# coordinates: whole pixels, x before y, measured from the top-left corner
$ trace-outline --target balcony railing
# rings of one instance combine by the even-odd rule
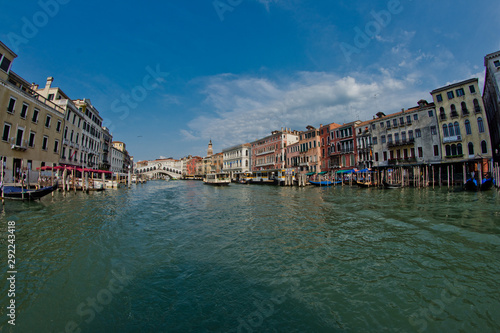
[[[459,116],[457,112],[455,111],[456,112],[451,112],[450,117],[453,118],[458,118]]]
[[[444,137],[443,139],[443,143],[447,143],[456,142],[461,142],[462,140],[461,135],[454,135],[456,136],[452,136]]]
[[[477,113],[481,113],[481,108],[479,106],[475,106],[474,110],[476,114]]]
[[[255,156],[259,156],[268,154],[273,153],[277,150],[273,149],[272,150],[268,150],[263,152],[256,153]]]
[[[469,113],[468,109],[462,109],[462,116],[468,116],[469,114]]]
[[[449,155],[444,157],[448,159],[455,158],[460,158],[464,156],[463,154],[458,154],[456,155]]]
[[[388,142],[388,148],[400,146],[409,145],[414,144],[414,138],[409,138],[409,139],[394,141]]]
[[[389,159],[388,162],[389,165],[395,165],[404,164],[415,163],[416,161],[416,157],[408,157],[404,158],[397,158]]]
[[[440,120],[446,120],[447,119],[446,114],[440,114],[439,116]]]
[[[10,142],[11,146],[11,149],[14,150],[25,151],[27,148],[27,144],[28,144],[27,140],[18,140],[20,141],[19,143],[17,139],[14,138],[11,138]]]

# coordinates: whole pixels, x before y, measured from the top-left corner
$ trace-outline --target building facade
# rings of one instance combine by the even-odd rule
[[[321,163],[321,172],[330,172],[330,163],[331,141],[334,136],[331,136],[331,132],[338,128],[340,124],[333,123],[326,125],[320,125],[319,129],[320,133],[320,141]]]
[[[362,122],[355,126],[356,139],[357,153],[357,168],[361,170],[364,169],[373,167],[373,148],[371,131],[374,120],[370,120]]]
[[[486,55],[484,60],[484,64],[486,68],[483,96],[483,101],[488,122],[493,156],[496,162],[500,162],[500,51]]]
[[[111,154],[108,153],[108,156],[111,155],[110,166],[110,171],[117,173],[123,173],[124,155],[124,153],[120,150],[112,146],[110,149]]]
[[[373,162],[373,167],[382,167],[405,166],[420,164],[435,164],[441,162],[441,145],[440,136],[437,128],[438,124],[434,104],[421,99],[418,103],[419,106],[388,115],[379,112],[376,117],[371,123]]]
[[[299,149],[298,164],[298,173],[312,173],[321,172],[321,144],[320,131],[314,127],[310,125],[306,127],[306,131],[299,132],[299,140],[298,145]]]
[[[83,152],[84,163],[91,168],[98,168],[102,166],[103,160],[103,148],[101,142],[103,138],[103,131],[102,124],[103,120],[98,111],[91,103],[89,99],[72,100],[84,118],[83,125],[83,132],[81,140],[81,144]],[[71,114],[69,119],[72,119]]]
[[[469,162],[469,166],[473,168],[467,171],[477,171],[476,163],[479,163],[481,170],[488,171],[488,163],[492,157],[491,143],[490,139],[488,122],[478,84],[478,79],[474,78],[433,90],[431,94],[433,98],[438,116],[437,118],[439,131],[441,138],[441,149],[444,163],[458,163]]]
[[[251,171],[270,170],[285,168],[286,162],[286,147],[299,141],[298,132],[287,129],[282,129],[280,130],[275,130],[268,136],[250,143],[251,147]]]
[[[353,122],[341,125],[334,130],[330,132],[330,171],[355,168],[357,164],[357,147],[355,126],[360,124],[362,122],[358,120]]]
[[[52,166],[59,163],[60,158],[62,135],[62,126],[64,119],[65,110],[61,107],[39,94],[31,88],[31,84],[10,70],[13,62],[17,55],[0,41],[0,123],[2,127],[2,139],[0,143],[0,153],[2,157],[5,176],[4,182],[10,182],[19,179],[22,173],[26,172],[31,181],[35,180],[39,174],[37,168],[44,166]]]
[[[231,175],[231,179],[239,179],[239,174],[247,172],[250,170],[251,146],[248,142],[244,144],[242,144],[228,148],[222,150],[223,156],[223,171],[227,172]]]
[[[34,85],[32,86],[35,91],[49,100],[58,105],[65,110],[64,121],[61,125],[63,129],[63,136],[61,145],[60,164],[65,165],[80,166],[87,167],[87,165],[84,161],[84,153],[80,140],[83,136],[83,125],[84,119],[83,115],[69,97],[58,87],[51,87],[54,80],[54,77],[48,77],[44,88],[40,89],[38,85]]]

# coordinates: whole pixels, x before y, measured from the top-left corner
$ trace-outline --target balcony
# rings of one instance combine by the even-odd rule
[[[410,145],[414,144],[414,138],[408,138],[410,139],[402,140],[401,140],[390,142],[387,143],[388,148],[396,147],[401,146]]]
[[[273,150],[263,151],[265,152],[256,153],[255,156],[260,156],[272,153],[276,152],[275,151],[275,149],[271,149]]]
[[[474,108],[474,112],[477,113],[481,113],[482,112],[480,106],[475,106]]]
[[[453,112],[451,112],[450,116],[453,120],[453,118],[458,118],[459,116],[457,112],[455,111]]]
[[[443,138],[443,142],[444,144],[448,143],[457,142],[462,142],[461,135],[454,135],[456,136],[451,136],[445,137]]]
[[[10,141],[11,145],[11,149],[14,150],[21,151],[25,151],[27,148],[27,140],[16,140],[13,138],[12,137]]]
[[[442,120],[443,121],[447,119],[446,114],[440,114],[439,116],[440,120]]]
[[[274,165],[274,162],[267,162],[263,163],[257,164],[254,166],[256,167],[270,166]]]
[[[388,162],[389,165],[400,165],[413,163],[417,162],[416,157],[407,157],[405,158],[397,158],[389,159]]]
[[[459,155],[451,155],[445,156],[446,159],[459,158],[461,158],[465,155],[461,154],[457,154]]]
[[[462,109],[462,116],[468,116],[469,114],[469,113],[468,109]]]
[[[354,149],[352,148],[344,148],[346,149],[342,149],[338,151],[333,152],[329,155],[334,155],[347,154],[354,153]]]

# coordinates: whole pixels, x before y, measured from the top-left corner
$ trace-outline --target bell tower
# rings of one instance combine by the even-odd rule
[[[207,153],[207,157],[209,157],[213,155],[213,151],[211,138],[210,141],[208,145]]]

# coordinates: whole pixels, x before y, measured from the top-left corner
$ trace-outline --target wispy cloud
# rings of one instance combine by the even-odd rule
[[[275,81],[264,78],[225,74],[207,78],[202,93],[206,95],[205,102],[207,109],[212,109],[213,113],[196,117],[188,123],[188,129],[182,129],[181,134],[187,139],[201,138],[205,140],[209,138],[218,141],[222,148],[232,145],[252,141],[269,134],[273,130],[285,127],[301,130],[308,124],[315,126],[335,122],[339,123],[348,122],[358,119],[371,119],[378,111],[395,112],[401,108],[414,106],[419,99],[426,98],[428,92],[415,93],[411,80],[402,80],[392,77],[388,70],[381,69],[378,75],[369,77],[359,74],[341,77],[331,73],[319,72],[300,72],[289,78],[281,78]]]

